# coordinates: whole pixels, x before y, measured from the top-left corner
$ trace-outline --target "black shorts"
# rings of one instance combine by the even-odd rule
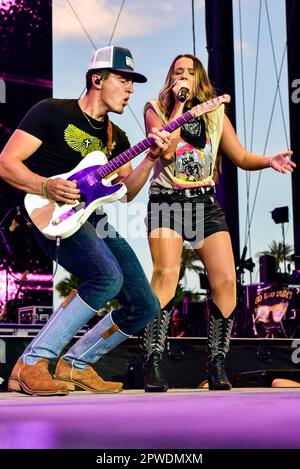
[[[199,243],[212,234],[221,231],[229,231],[225,218],[225,215],[215,197],[215,192],[212,190],[207,193],[198,195],[195,197],[186,197],[182,192],[174,191],[169,194],[151,194],[149,200],[147,210],[147,219],[146,224],[147,226],[148,236],[154,229],[163,227],[168,228],[176,232],[185,240],[195,244]]]

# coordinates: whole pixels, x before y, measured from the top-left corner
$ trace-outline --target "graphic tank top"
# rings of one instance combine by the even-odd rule
[[[212,186],[215,184],[213,178],[218,149],[223,129],[224,109],[224,105],[221,106],[210,113],[209,125],[204,137],[204,144],[199,148],[183,138],[184,132],[181,133],[173,160],[169,161],[158,159],[154,167],[153,174],[151,178],[151,186],[156,185],[162,186],[168,188],[194,188],[204,186]],[[146,103],[144,113],[151,107],[158,116],[162,119],[165,124],[168,122],[166,118],[160,111],[157,100],[152,100]],[[198,135],[200,130],[195,128],[200,125],[201,121],[197,118],[185,124],[190,134]]]

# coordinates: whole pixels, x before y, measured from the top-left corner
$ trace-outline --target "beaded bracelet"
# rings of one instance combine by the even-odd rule
[[[269,167],[272,167],[272,163],[273,157],[271,157],[270,156]]]
[[[41,191],[42,198],[43,197],[47,199],[48,198],[47,191],[47,185],[49,181],[49,178],[45,178],[42,182]]]

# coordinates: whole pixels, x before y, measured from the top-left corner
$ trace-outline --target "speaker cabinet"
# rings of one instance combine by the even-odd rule
[[[276,259],[274,256],[267,254],[260,256],[259,260],[260,276],[260,282],[271,282],[275,281],[277,276],[276,267]]]

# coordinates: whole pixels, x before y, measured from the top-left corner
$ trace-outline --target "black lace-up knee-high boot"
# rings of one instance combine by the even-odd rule
[[[218,307],[213,303],[211,303],[211,311],[208,324],[208,340],[207,344],[208,358],[208,362],[207,366],[209,387],[210,390],[231,390],[231,385],[227,377],[225,367],[225,362],[226,356],[229,350],[230,339],[234,318],[234,311],[230,317],[226,318],[222,315]]]
[[[160,312],[156,319],[150,323],[145,328],[143,341],[144,361],[144,386],[146,392],[166,392],[168,389],[168,384],[162,370],[163,353],[164,353],[168,328],[173,309],[172,307],[173,301],[167,304]]]

